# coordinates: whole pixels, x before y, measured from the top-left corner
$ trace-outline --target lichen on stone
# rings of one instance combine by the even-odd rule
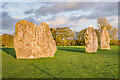
[[[100,35],[100,45],[101,49],[110,49],[110,45],[108,44],[110,44],[109,33],[106,28],[107,27],[103,27],[102,31]]]
[[[55,52],[57,51],[56,43],[55,42],[52,36],[52,34],[49,28],[49,25],[46,23],[41,23],[39,26],[39,28],[36,24],[26,21],[27,20],[22,20],[18,22],[17,22],[15,26],[15,31],[14,46],[16,54],[16,57],[19,58],[29,59],[33,58],[48,57],[53,57]],[[34,57],[29,55],[32,55],[30,54],[34,55]]]
[[[98,40],[97,35],[93,27],[88,27],[86,31],[84,36],[85,42],[85,48],[86,52],[97,52],[98,44]]]

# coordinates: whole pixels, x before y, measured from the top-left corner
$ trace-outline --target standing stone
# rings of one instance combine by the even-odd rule
[[[93,27],[89,27],[89,29],[88,27],[84,36],[85,42],[85,48],[86,52],[97,52],[98,44],[98,40],[97,35]]]
[[[107,27],[103,27],[102,31],[100,35],[100,45],[101,49],[110,49],[109,43],[110,45],[109,33],[106,28]]]
[[[36,24],[23,20],[22,20],[18,22],[17,23],[15,26],[15,31],[14,46],[16,54],[16,57],[19,59],[31,59],[43,57],[53,57],[55,52],[57,51],[56,43],[55,42],[52,36],[52,34],[49,28],[49,25],[45,23],[41,23],[38,27]]]
[[[5,43],[5,47],[8,47],[7,43],[6,45]]]

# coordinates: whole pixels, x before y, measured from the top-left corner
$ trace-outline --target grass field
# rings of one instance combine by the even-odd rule
[[[2,77],[5,78],[117,78],[118,76],[118,46],[111,46],[111,50],[102,50],[98,49],[98,52],[94,53],[85,53],[85,50],[83,46],[77,46],[73,47],[72,46],[68,47],[58,47],[58,51],[56,52],[54,57],[50,58],[44,58],[25,60],[27,59],[16,59],[15,57],[15,53],[14,48],[2,48]]]

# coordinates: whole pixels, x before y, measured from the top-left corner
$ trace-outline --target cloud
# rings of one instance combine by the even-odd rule
[[[8,12],[2,12],[1,16],[2,14],[2,17],[4,17],[8,16]]]
[[[34,18],[30,16],[26,18],[23,19],[29,22],[36,23],[34,24],[38,25],[40,24],[40,20],[38,19],[34,19]]]
[[[110,24],[114,27],[118,27],[118,16],[114,16],[107,18]]]
[[[37,25],[41,24],[40,23],[39,21],[34,19],[33,17],[21,18],[13,16],[9,16],[9,13],[7,12],[4,12],[0,13],[2,16],[1,20],[2,18],[2,22],[1,21],[0,23],[2,23],[2,29],[0,32],[0,35],[5,33],[10,34],[14,34],[15,30],[15,25],[18,21],[23,20],[27,20],[27,21],[35,23]]]
[[[106,17],[113,16],[118,14],[118,3],[116,2],[106,2],[108,3],[103,2],[105,3],[100,3],[98,4],[97,2],[98,6],[96,6],[94,10],[93,10],[91,14],[87,15],[84,15],[78,17],[80,18],[93,19],[98,19],[100,17]]]
[[[28,17],[23,20],[27,20],[29,22],[33,22],[34,24],[35,20],[31,17]]]
[[[8,29],[10,30],[6,29],[8,30],[4,29],[3,29],[0,31],[0,35],[4,34],[2,33],[7,34],[14,34],[15,31],[13,30]]]
[[[66,17],[62,15],[57,16],[56,14],[55,16],[54,16],[50,19],[47,20],[47,22],[50,26],[51,24],[51,28],[52,27],[65,26],[63,27],[67,26],[69,27],[72,26],[77,26],[81,24],[81,23],[85,23],[89,21],[86,19],[75,19],[73,21],[70,17]]]
[[[24,14],[29,14],[33,13],[34,9],[32,9],[25,11]]]
[[[7,2],[3,2],[2,4],[2,8],[5,9],[7,8],[7,4],[9,4]]]
[[[91,23],[89,23],[91,20],[88,21],[87,19],[76,19],[72,20],[70,17],[66,17],[62,15],[58,16],[54,16],[46,22],[51,26],[49,27],[66,27],[66,26],[73,30],[77,31],[81,31],[79,30],[84,29],[88,27]],[[96,22],[96,20],[93,21]]]
[[[30,22],[32,22],[38,25],[39,24],[37,19],[36,21],[33,17],[30,16],[26,18],[22,18],[13,16],[9,16],[9,13],[7,12],[3,12],[1,13],[2,15],[2,19],[1,17],[2,21],[2,28],[5,29],[9,29],[14,28],[15,24],[19,21],[22,20],[26,20]]]
[[[55,5],[50,6],[46,5],[48,4],[44,5],[36,10],[35,11],[34,13],[37,15],[43,15],[43,16],[51,14],[57,14],[63,12],[73,11],[78,10],[88,11],[93,10],[92,13],[87,16],[85,15],[84,17],[84,15],[80,17],[91,18],[89,19],[93,18],[97,18],[103,16],[107,16],[114,15],[116,14],[118,9],[117,10],[118,6],[118,3],[116,2],[60,2],[58,3],[53,4]],[[31,9],[30,11],[32,11]]]
[[[81,2],[60,2],[58,3],[53,4],[55,5],[49,6],[45,5],[36,10],[35,11],[36,14],[38,15],[42,15],[55,14],[62,12],[73,11],[81,9],[86,9],[87,8],[93,7],[95,6],[91,6],[95,3]],[[89,6],[90,7],[88,7],[88,6]]]
[[[118,11],[118,4],[116,3],[105,3],[102,5],[100,6],[102,7],[98,6],[100,7],[96,7],[96,8],[89,16],[88,14],[88,18],[95,19],[95,18],[104,17],[112,16],[117,15]]]
[[[85,18],[86,19],[98,19],[100,17],[105,17],[114,16],[118,14],[118,3],[116,2],[98,2],[100,3],[96,2],[91,2],[88,4],[89,3],[84,4],[86,3],[81,3],[84,5],[79,6],[78,10],[82,10],[82,12],[88,11],[86,12],[90,12],[92,13],[84,14],[77,16],[73,14],[70,16],[72,20],[77,20]],[[76,7],[75,5],[74,7]],[[72,12],[72,9],[71,10]]]
[[[11,18],[21,20],[19,19],[23,19],[23,18],[12,16],[11,17]]]
[[[80,19],[76,22],[80,23],[84,23],[88,21],[87,19]]]
[[[38,25],[41,23],[39,22],[46,22],[51,26],[49,27],[63,26],[67,26],[74,29],[75,30],[80,30],[84,28],[86,28],[90,25],[96,25],[97,23],[97,19],[100,17],[107,17],[108,20],[110,23],[111,24],[115,26],[117,25],[117,18],[108,18],[109,17],[113,16],[117,16],[118,7],[118,3],[112,2],[55,2],[57,3],[53,2],[52,4],[48,2],[49,3],[44,2],[46,3],[34,3],[34,5],[27,3],[29,8],[23,9],[19,12],[16,11],[16,9],[24,5],[22,4],[19,5],[21,6],[15,8],[11,6],[9,6],[9,10],[3,11],[2,14],[3,19],[2,17],[3,24],[2,22],[3,29],[9,30],[8,29],[14,28],[15,25],[18,21],[23,19],[34,23]],[[14,12],[10,12],[12,10],[13,8]],[[8,11],[10,11],[9,12],[5,12]],[[41,6],[36,6],[39,5]],[[24,18],[19,18],[22,17]],[[26,10],[27,9],[29,10]],[[20,13],[21,12],[23,13]]]
[[[8,15],[10,14],[7,12],[2,12],[2,28],[5,29],[10,29],[14,27],[18,20],[19,21],[21,19],[16,19]]]
[[[50,20],[47,21],[47,23],[53,27],[62,26],[68,25],[70,21],[66,18],[63,16],[57,16],[59,17],[54,18],[56,17],[50,19]]]

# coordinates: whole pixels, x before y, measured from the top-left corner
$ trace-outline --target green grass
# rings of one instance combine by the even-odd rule
[[[85,53],[85,50],[83,46],[74,46],[76,47],[71,46],[69,47],[58,47],[58,51],[55,53],[54,57],[48,58],[30,59],[29,60],[25,59],[16,59],[15,57],[15,53],[14,48],[2,48],[2,77],[5,78],[117,78],[118,76],[118,46],[111,46],[111,50],[102,50],[98,49],[98,52],[94,53]]]

